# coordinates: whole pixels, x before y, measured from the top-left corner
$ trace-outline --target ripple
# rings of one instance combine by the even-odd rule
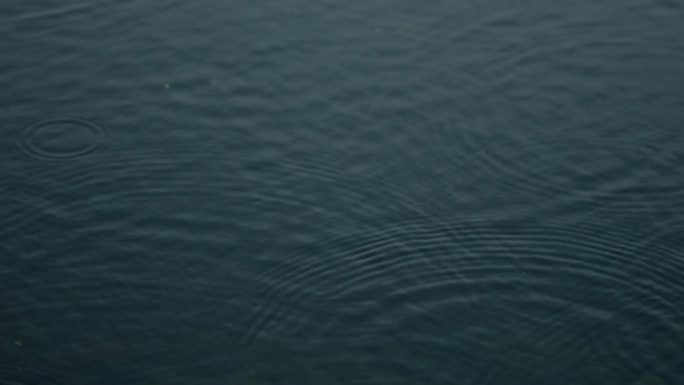
[[[88,120],[76,118],[61,117],[38,122],[23,129],[18,142],[20,148],[27,154],[34,157],[47,160],[66,160],[81,157],[97,151],[106,143],[108,132],[104,127]]]
[[[256,281],[241,342],[249,348],[264,339],[297,340],[299,344],[319,344],[344,351],[334,365],[350,365],[361,371],[364,359],[377,370],[393,360],[412,373],[431,373],[410,368],[438,366],[430,360],[451,361],[455,370],[476,378],[489,370],[486,383],[499,383],[516,371],[533,372],[540,364],[549,367],[549,373],[563,373],[576,365],[585,376],[601,369],[593,361],[601,358],[608,367],[628,360],[634,373],[652,370],[670,374],[679,364],[669,350],[644,337],[657,335],[660,344],[669,340],[681,347],[684,329],[679,321],[684,314],[677,304],[684,292],[680,277],[684,269],[684,253],[624,232],[591,224],[570,227],[552,226],[519,229],[512,224],[477,221],[454,223],[406,223],[369,233],[331,239],[321,247],[312,246],[280,262]],[[565,363],[549,361],[551,351],[563,354]],[[651,351],[650,357],[639,357],[638,351]],[[425,358],[418,352],[433,351]]]
[[[570,11],[566,13],[561,8],[544,6],[531,13],[529,8],[507,7],[454,38],[453,43],[466,48],[474,38],[482,44],[461,62],[461,72],[474,74],[472,81],[465,81],[460,91],[462,99],[478,101],[451,107],[449,113],[434,107],[429,109],[432,123],[441,114],[451,120],[441,129],[444,152],[440,150],[443,164],[451,164],[481,180],[478,184],[498,193],[497,203],[501,202],[501,196],[534,200],[534,204],[550,201],[554,204],[580,195],[583,201],[627,200],[625,190],[644,190],[643,186],[654,186],[647,194],[655,199],[636,199],[614,208],[613,212],[629,210],[640,211],[653,202],[663,206],[677,196],[671,187],[681,188],[682,178],[675,176],[677,163],[659,164],[678,157],[677,138],[667,137],[676,131],[681,119],[668,104],[676,100],[670,90],[648,86],[639,75],[643,68],[654,64],[645,60],[649,54],[658,54],[664,47],[658,44],[635,46],[634,41],[659,41],[659,28],[647,28],[638,35],[633,29],[611,22],[605,23],[600,28],[587,28],[586,23],[594,24],[599,21]],[[413,144],[428,133],[422,129],[405,140]],[[624,60],[630,54],[637,57],[632,60]],[[447,101],[453,91],[441,97]],[[633,94],[625,89],[640,90]],[[432,149],[439,149],[438,145],[430,144]],[[672,177],[654,176],[666,173]],[[489,60],[483,61],[483,52]]]

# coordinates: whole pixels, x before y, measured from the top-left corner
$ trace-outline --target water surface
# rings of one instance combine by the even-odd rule
[[[684,82],[683,3],[679,1],[614,0],[560,4],[531,0],[515,3],[499,1],[431,2],[373,0],[356,4],[331,1],[70,2],[57,4],[36,0],[0,6],[0,90],[0,385],[155,384],[341,384],[670,385],[684,382],[684,187],[683,164]]]

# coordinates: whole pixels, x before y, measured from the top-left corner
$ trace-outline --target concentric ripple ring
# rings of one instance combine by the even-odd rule
[[[45,160],[66,160],[81,157],[96,152],[105,144],[108,133],[105,127],[88,120],[69,117],[59,117],[38,122],[23,128],[18,141],[19,148],[28,155]]]

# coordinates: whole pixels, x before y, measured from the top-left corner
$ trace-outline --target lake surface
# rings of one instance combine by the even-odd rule
[[[0,385],[438,384],[499,385],[674,385],[684,383],[684,5],[680,0],[581,1],[558,4],[546,1],[265,1],[57,1],[7,1],[0,9]]]

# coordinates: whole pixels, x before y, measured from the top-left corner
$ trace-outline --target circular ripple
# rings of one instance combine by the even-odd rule
[[[26,153],[37,158],[49,160],[65,160],[80,157],[95,152],[104,145],[108,134],[104,127],[88,120],[76,118],[61,117],[37,122],[25,128],[21,133],[19,140],[19,147]]]
[[[577,382],[603,376],[602,371],[613,371],[614,381],[632,381],[647,373],[667,380],[683,361],[671,353],[684,346],[683,311],[677,305],[684,293],[680,275],[684,272],[684,253],[647,240],[638,235],[592,224],[525,228],[509,224],[413,222],[396,225],[376,232],[332,239],[323,245],[296,253],[260,278],[252,294],[242,343],[256,347],[263,338],[311,343],[313,349],[342,351],[336,358],[319,355],[331,369],[348,366],[350,373],[377,374],[378,378],[412,379],[415,384],[430,377],[425,383],[448,383],[457,378],[432,378],[432,374],[461,376],[478,383],[500,383],[506,379],[527,377],[527,382],[510,381],[506,383],[547,383],[558,376],[572,375]],[[561,355],[562,361],[550,358]],[[447,366],[455,371],[445,373]]]

